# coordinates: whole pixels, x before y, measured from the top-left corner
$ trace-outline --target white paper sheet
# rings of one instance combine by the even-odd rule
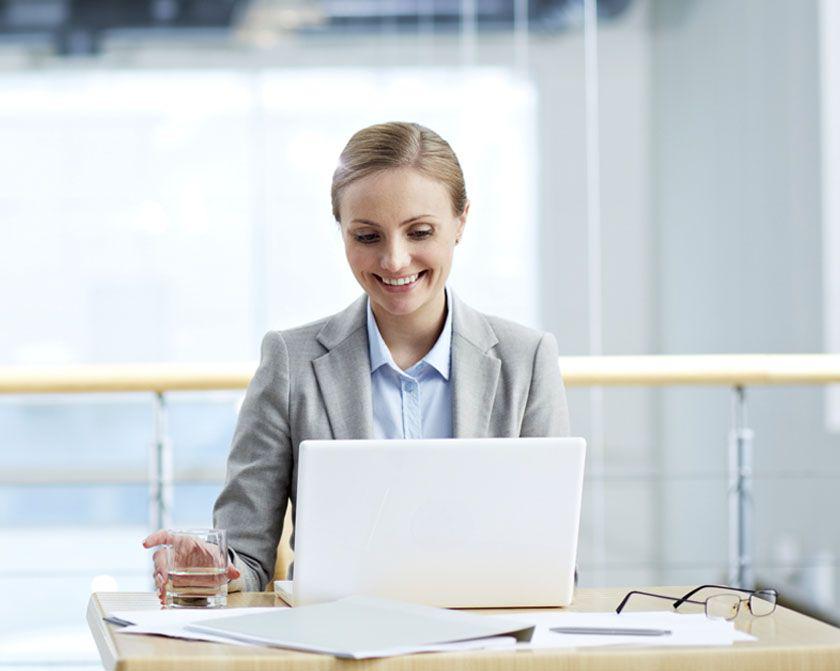
[[[756,638],[735,628],[732,622],[708,619],[704,614],[682,614],[665,612],[599,613],[547,612],[536,612],[532,614],[520,613],[500,616],[507,620],[517,620],[537,625],[531,642],[518,644],[517,649],[524,650],[547,648],[568,648],[623,645],[642,646],[726,646],[736,642],[757,640]],[[671,635],[655,636],[633,636],[577,634],[561,634],[550,631],[552,627],[650,628],[670,630]]]
[[[532,625],[502,618],[488,618],[483,615],[370,596],[350,596],[335,601],[292,608],[276,608],[273,612],[222,617],[189,625],[188,629],[282,648],[329,654],[342,658],[361,659],[446,650],[482,649],[488,647],[487,640],[494,639],[488,644],[494,648],[509,646],[513,650],[515,641],[508,641],[507,637],[529,641],[534,629]]]
[[[263,611],[275,611],[274,607],[258,608],[194,609],[174,609],[118,611],[107,614],[134,624],[117,629],[116,633],[158,635],[174,638],[221,643],[243,646],[267,647],[262,644],[249,642],[186,629],[188,625],[215,618],[242,615],[250,615]],[[484,639],[424,646],[416,648],[411,652],[447,652],[490,649],[515,649],[517,642],[515,638],[506,636],[500,636]]]
[[[726,646],[736,642],[753,641],[757,639],[735,628],[733,623],[721,620],[711,620],[702,614],[685,615],[665,612],[599,613],[536,612],[486,616],[537,625],[531,642],[517,644],[512,637],[498,637],[473,641],[426,646],[416,652],[436,652],[515,648],[521,650],[627,645],[634,646]],[[119,634],[148,634],[237,645],[259,645],[186,629],[187,625],[216,618],[276,610],[269,608],[154,610],[121,611],[108,614],[136,624],[116,630]],[[655,628],[672,630],[672,635],[651,637],[645,636],[591,635],[561,634],[550,631],[551,627]]]
[[[223,616],[251,613],[274,610],[270,607],[260,608],[198,609],[172,609],[119,611],[108,614],[135,624],[117,629],[117,633],[134,634],[150,634],[192,640],[197,640],[251,646],[256,644],[240,641],[233,641],[227,638],[187,630],[185,626],[204,620],[213,619]]]

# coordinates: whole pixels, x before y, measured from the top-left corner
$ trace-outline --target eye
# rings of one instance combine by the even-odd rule
[[[379,237],[378,233],[369,232],[371,233],[354,233],[353,236],[354,240],[360,243],[365,244],[372,244],[378,241]]]
[[[433,230],[429,228],[430,229],[415,229],[409,233],[411,238],[417,240],[421,240],[429,237],[433,234]]]

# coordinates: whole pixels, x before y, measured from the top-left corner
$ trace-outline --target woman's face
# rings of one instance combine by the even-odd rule
[[[383,170],[352,183],[345,188],[340,201],[341,226],[347,259],[354,275],[375,306],[393,315],[409,315],[426,306],[432,306],[435,299],[441,296],[450,270],[456,241],[462,234],[466,219],[466,210],[460,215],[453,214],[449,193],[444,184],[409,168],[395,168]]]

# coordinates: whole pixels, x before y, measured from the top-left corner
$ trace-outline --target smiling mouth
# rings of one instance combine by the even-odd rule
[[[420,278],[424,276],[427,271],[425,270],[415,274],[403,276],[398,278],[386,278],[374,274],[380,283],[388,287],[406,287],[415,284]]]

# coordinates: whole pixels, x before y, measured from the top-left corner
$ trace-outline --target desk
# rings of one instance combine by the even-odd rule
[[[736,644],[730,647],[690,648],[601,648],[542,650],[530,652],[496,651],[426,654],[362,661],[339,660],[329,656],[254,647],[232,646],[206,642],[189,642],[159,637],[118,634],[119,628],[102,621],[103,614],[117,610],[155,609],[159,607],[156,596],[145,593],[95,593],[89,602],[87,619],[106,669],[123,671],[206,670],[324,671],[335,669],[359,671],[465,671],[549,670],[613,670],[630,671],[656,669],[735,671],[775,671],[840,669],[840,629],[781,607],[772,615],[757,619],[739,615],[737,626],[759,638],[757,642]],[[626,591],[623,587],[606,589],[578,589],[571,611],[612,611]],[[274,593],[235,593],[228,598],[230,607],[248,607],[274,605]],[[662,593],[680,595],[688,589],[675,588],[641,588]],[[651,600],[643,605],[649,610],[657,607]]]

